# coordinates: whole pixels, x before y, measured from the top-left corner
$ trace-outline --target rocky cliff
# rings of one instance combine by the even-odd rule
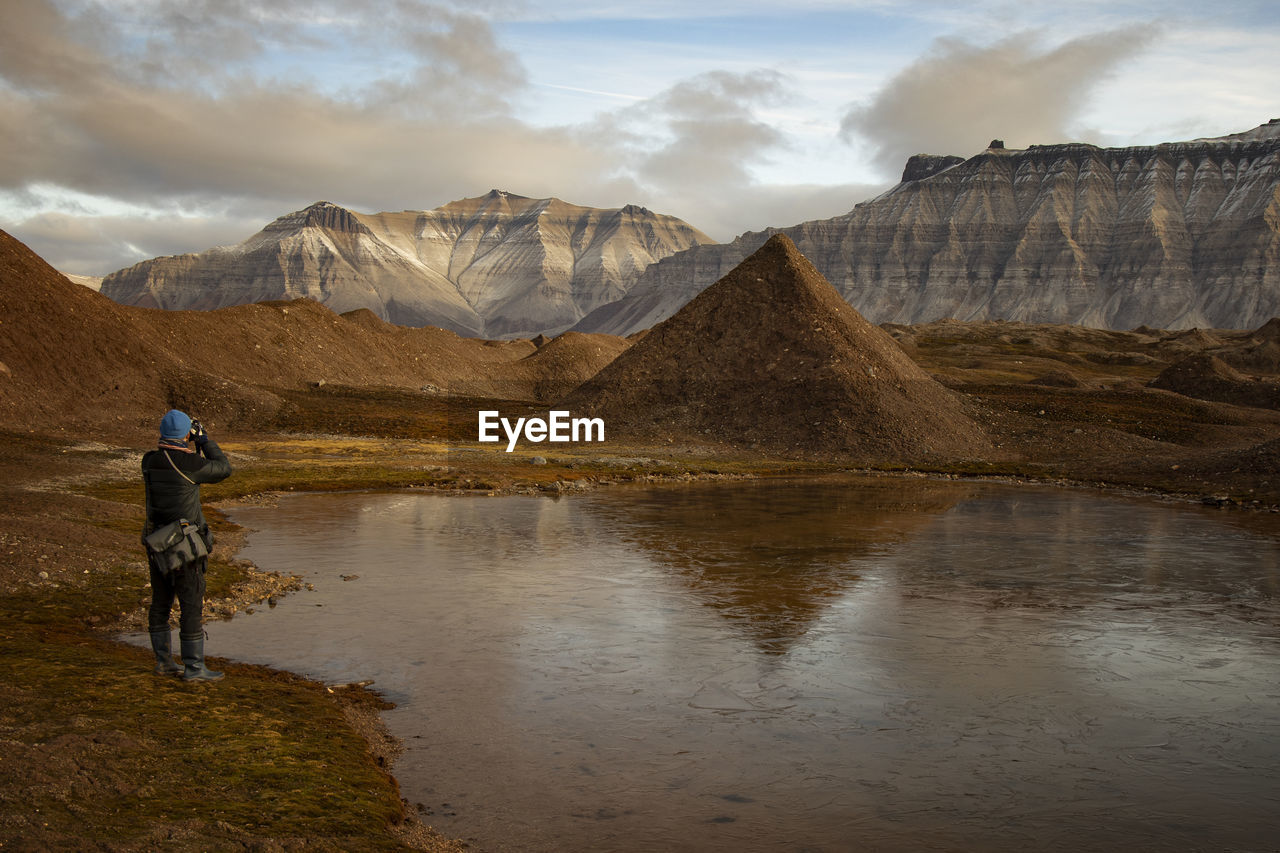
[[[483,197],[461,200],[430,211],[360,214],[323,201],[280,218],[243,243],[194,254],[152,259],[105,277],[101,291],[120,303],[170,309],[208,309],[267,300],[311,298],[340,313],[366,307],[385,320],[401,325],[442,327],[466,335],[499,338],[563,331],[596,307],[622,297],[644,269],[658,259],[711,239],[681,220],[632,205],[617,210],[580,207],[555,199],[530,199],[495,190]]]
[[[1083,144],[1046,145],[1017,150],[993,147],[971,158],[913,156],[899,185],[840,217],[743,235],[728,244],[693,247],[648,268],[624,299],[596,310],[577,325],[577,330],[629,334],[665,319],[756,250],[774,233],[786,233],[850,304],[873,322],[920,323],[946,318],[1076,324],[1104,328],[1255,328],[1280,313],[1280,119],[1250,131],[1219,138],[1112,150]]]

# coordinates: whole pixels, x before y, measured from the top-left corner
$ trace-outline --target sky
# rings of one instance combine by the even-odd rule
[[[894,185],[911,153],[974,155],[998,137],[1010,148],[1072,141],[1119,147],[1242,132],[1280,116],[1280,4],[1269,0],[1052,0],[974,2],[839,0],[561,1],[553,4],[508,0],[270,0],[0,0],[0,225],[66,274],[102,275],[148,258],[239,243],[279,216],[323,199],[365,213],[433,208],[494,189],[607,209],[635,203],[683,219],[721,242],[746,231],[836,216]]]

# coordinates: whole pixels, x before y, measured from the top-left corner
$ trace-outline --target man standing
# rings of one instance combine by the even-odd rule
[[[197,526],[207,545],[212,546],[212,536],[202,512],[199,484],[220,482],[233,472],[226,456],[209,437],[200,423],[176,408],[166,413],[161,421],[159,447],[144,454],[141,465],[146,492],[147,515],[143,536],[165,525],[183,518]],[[204,663],[203,602],[206,585],[207,557],[202,557],[171,573],[165,573],[149,558],[152,599],[149,612],[149,631],[156,660],[155,673],[163,675],[179,675],[187,681],[222,679],[223,673],[209,670]],[[179,635],[182,666],[178,666],[172,658],[169,620],[175,596],[180,606]],[[195,444],[194,450],[188,446],[188,440]]]

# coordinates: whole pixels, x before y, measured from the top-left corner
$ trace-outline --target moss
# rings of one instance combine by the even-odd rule
[[[127,841],[142,839],[163,823],[221,821],[254,838],[327,837],[338,849],[402,849],[386,828],[403,817],[395,783],[373,763],[362,740],[345,726],[340,709],[315,685],[293,677],[250,667],[226,664],[229,678],[215,685],[194,685],[150,673],[150,652],[100,640],[82,632],[66,632],[56,638],[8,630],[0,638],[0,681],[24,698],[6,711],[7,736],[30,745],[45,745],[89,731],[93,751],[104,766],[99,779],[74,779],[68,791],[55,786],[33,786],[27,807],[39,811],[50,831],[85,839]],[[96,792],[93,803],[76,802],[76,785]]]

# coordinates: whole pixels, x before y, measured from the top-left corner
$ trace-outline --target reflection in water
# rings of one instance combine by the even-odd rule
[[[209,626],[213,651],[336,681],[370,678],[399,706],[386,719],[408,747],[396,770],[406,797],[433,810],[425,820],[483,850],[645,850],[1266,849],[1275,835],[1280,797],[1280,616],[1276,538],[1231,527],[1215,512],[1053,491],[906,481],[855,480],[610,490],[566,499],[385,494],[304,496],[234,513],[256,531],[245,554],[266,568],[301,572],[316,590],[287,597],[275,610]]]
[[[673,571],[672,576],[727,619],[742,627],[764,653],[783,653],[807,632],[822,611],[860,577],[848,569],[851,560],[868,558],[905,539],[974,490],[970,487],[938,482],[915,483],[905,489],[900,481],[866,478],[856,489],[824,487],[818,482],[747,483],[732,488],[702,484],[609,493],[584,505],[586,515],[602,520],[604,528],[618,532],[621,541],[636,546]]]

